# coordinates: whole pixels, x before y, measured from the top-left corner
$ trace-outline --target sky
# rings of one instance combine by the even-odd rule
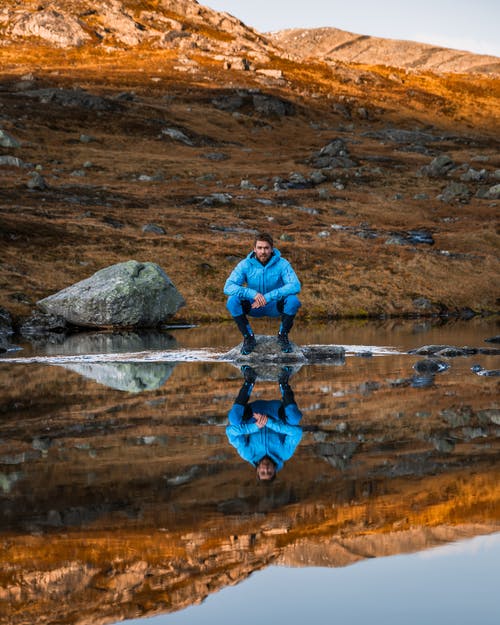
[[[372,0],[258,0],[199,0],[199,3],[219,11],[226,11],[260,32],[265,32],[291,28],[309,28],[329,26],[359,34],[396,39],[404,39],[483,54],[500,56],[500,0],[380,0],[376,3]]]

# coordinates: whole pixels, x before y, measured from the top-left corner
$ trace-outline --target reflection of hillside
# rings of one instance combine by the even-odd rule
[[[232,365],[178,364],[167,385],[143,395],[122,394],[58,368],[20,367],[1,371],[4,392],[0,407],[0,518],[4,539],[0,567],[0,592],[7,621],[16,625],[46,619],[63,623],[110,622],[121,618],[179,610],[269,564],[343,566],[364,558],[419,550],[457,539],[496,531],[500,528],[499,445],[496,382],[471,375],[467,363],[454,362],[451,372],[437,376],[435,388],[413,389],[404,377],[413,373],[409,358],[347,359],[344,367],[304,367],[292,380],[303,413],[304,436],[299,448],[271,488],[257,489],[253,475],[230,447],[225,436],[226,415],[242,380]],[[275,396],[275,383],[261,383],[255,390],[262,398]]]
[[[427,549],[433,546],[498,530],[500,473],[470,477],[455,474],[406,483],[384,484],[387,494],[375,497],[360,497],[350,503],[334,505],[327,498],[305,504],[291,504],[267,515],[207,515],[191,512],[173,516],[174,503],[151,506],[141,519],[117,521],[123,527],[112,532],[96,528],[74,531],[50,532],[50,537],[25,534],[11,535],[2,555],[1,598],[10,600],[11,611],[4,614],[13,624],[39,621],[42,617],[62,623],[96,623],[177,610],[202,601],[207,595],[243,580],[252,572],[272,564],[295,566],[345,566],[363,559]]]

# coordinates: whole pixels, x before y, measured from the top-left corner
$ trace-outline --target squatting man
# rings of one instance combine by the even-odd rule
[[[248,355],[256,348],[256,339],[247,317],[282,317],[278,335],[278,342],[283,352],[288,353],[292,351],[288,336],[293,325],[295,316],[301,305],[297,295],[302,287],[289,261],[283,258],[278,249],[274,248],[273,237],[268,233],[256,234],[253,250],[233,269],[224,286],[224,294],[228,296],[227,307],[243,336],[242,355]]]

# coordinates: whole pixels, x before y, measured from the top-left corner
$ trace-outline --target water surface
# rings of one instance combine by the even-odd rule
[[[253,467],[239,455],[226,436],[229,413],[243,381],[239,366],[204,358],[210,353],[227,351],[240,340],[230,323],[198,328],[172,328],[159,333],[92,334],[30,345],[0,361],[0,539],[3,543],[0,571],[0,614],[8,623],[111,623],[152,616],[163,622],[223,622],[221,611],[239,611],[238,622],[263,620],[257,597],[291,623],[308,615],[323,623],[349,613],[360,622],[368,613],[390,622],[411,611],[420,621],[464,623],[473,612],[478,622],[493,623],[490,589],[500,528],[500,415],[498,377],[479,376],[470,369],[475,363],[488,370],[500,369],[499,356],[482,354],[442,359],[448,366],[441,372],[423,376],[415,367],[426,357],[407,354],[407,350],[429,344],[487,347],[486,339],[499,333],[497,321],[476,319],[466,322],[391,321],[312,325],[299,324],[292,337],[299,344],[340,344],[348,346],[346,358],[332,364],[302,366],[289,379],[300,412],[301,441],[272,484],[257,484]],[[276,379],[257,379],[251,399],[275,400],[281,397]],[[95,355],[123,354],[115,363]],[[256,332],[272,333],[276,328],[263,323]],[[50,360],[8,362],[11,357]],[[201,357],[182,360],[186,350]],[[432,580],[444,580],[437,594]],[[460,559],[453,547],[471,556]],[[158,360],[158,352],[176,356]]]

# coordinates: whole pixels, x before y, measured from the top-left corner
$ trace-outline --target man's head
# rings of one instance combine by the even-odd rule
[[[268,233],[260,233],[256,235],[254,243],[254,253],[257,259],[260,263],[266,264],[272,256],[273,250],[273,240],[272,236]]]
[[[268,456],[264,456],[256,465],[256,471],[257,479],[260,481],[270,482],[275,479],[276,475],[276,466],[274,462]]]

